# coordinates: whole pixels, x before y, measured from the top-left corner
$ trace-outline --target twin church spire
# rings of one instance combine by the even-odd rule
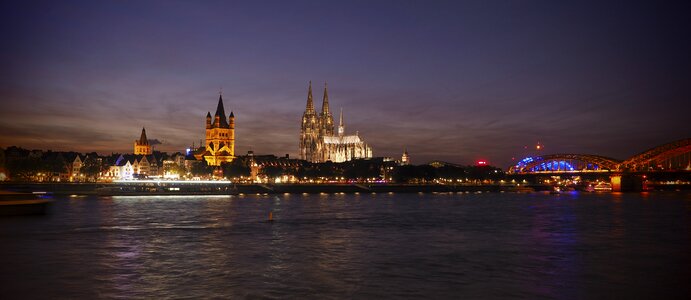
[[[312,89],[312,83],[313,82],[309,81],[308,94],[308,96],[306,108],[306,114],[310,114],[311,113],[316,114],[316,111],[314,105]],[[323,99],[322,106],[321,115],[330,115],[329,103],[328,94],[328,87],[327,83],[325,83]]]
[[[312,88],[312,84],[310,80],[308,90],[308,95],[306,109],[303,115],[302,128],[303,135],[312,136],[313,137],[302,138],[303,142],[313,140],[317,140],[319,136],[332,136],[334,133],[334,124],[333,117],[330,111],[328,95],[328,87],[326,82],[324,88],[324,94],[322,103],[321,112],[317,115],[314,104]]]
[[[300,136],[300,158],[312,162],[323,162],[327,161],[340,162],[360,158],[372,158],[372,153],[371,148],[357,135],[345,135],[345,126],[343,116],[343,111],[341,108],[337,132],[335,132],[335,126],[333,116],[330,110],[329,103],[328,86],[325,82],[322,106],[319,114],[314,107],[314,103],[311,80],[308,87],[308,93],[306,109],[302,118]]]

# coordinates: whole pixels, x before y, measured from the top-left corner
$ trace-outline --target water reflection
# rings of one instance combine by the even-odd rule
[[[550,297],[556,297],[561,293],[567,293],[572,297],[578,299],[580,291],[562,283],[574,281],[576,275],[581,271],[577,268],[581,267],[577,253],[574,248],[576,244],[577,222],[574,212],[574,207],[578,198],[576,194],[562,194],[556,199],[549,199],[543,202],[539,209],[535,211],[532,231],[533,239],[529,242],[534,244],[534,254],[531,258],[535,264],[535,269],[530,271],[542,274],[539,281],[533,281],[535,294]],[[552,201],[569,201],[557,205]]]
[[[0,274],[8,292],[43,298],[58,294],[68,298],[254,298],[379,298],[383,297],[446,298],[581,298],[675,296],[686,293],[681,282],[690,275],[691,206],[688,195],[670,194],[590,194],[566,193],[559,195],[535,194],[368,194],[353,195],[331,194],[319,195],[253,195],[198,197],[97,197],[57,199],[53,214],[45,218],[0,220]],[[274,213],[274,222],[266,222],[269,211]],[[35,283],[43,286],[40,291],[31,288]]]

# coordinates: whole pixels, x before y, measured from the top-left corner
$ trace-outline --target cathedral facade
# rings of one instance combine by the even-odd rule
[[[329,161],[336,162],[342,162],[354,159],[367,158],[372,158],[372,149],[359,136],[359,134],[351,135],[345,135],[345,128],[342,111],[341,109],[338,131],[334,133],[334,125],[333,116],[329,108],[328,89],[325,85],[321,112],[318,115],[314,107],[311,84],[310,81],[308,91],[307,106],[302,118],[300,138],[300,155],[301,159],[316,163]]]
[[[205,145],[198,150],[194,155],[197,160],[204,160],[209,166],[219,166],[225,162],[232,162],[235,157],[234,153],[235,139],[234,131],[235,129],[235,118],[232,110],[227,120],[225,113],[222,97],[222,95],[219,95],[218,105],[214,117],[208,112],[206,118],[206,130]]]

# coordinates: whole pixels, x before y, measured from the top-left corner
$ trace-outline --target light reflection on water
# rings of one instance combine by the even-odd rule
[[[653,298],[683,298],[688,295],[691,271],[691,196],[679,193],[613,194],[512,194],[508,193],[448,194],[360,194],[110,197],[68,197],[56,199],[50,216],[0,219],[0,298],[137,298],[172,297],[349,298],[560,298],[573,299],[614,297]],[[275,222],[266,222],[271,211]]]

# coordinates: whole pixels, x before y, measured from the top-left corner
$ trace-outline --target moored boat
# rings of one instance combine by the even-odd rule
[[[133,180],[131,181],[123,181],[115,182],[110,185],[102,187],[96,189],[96,194],[105,196],[128,195],[232,195],[237,194],[237,188],[229,181],[190,181],[168,180]]]
[[[37,195],[29,193],[20,193],[1,191],[0,194],[0,216],[38,215],[43,215],[47,213],[48,207],[52,200],[44,199],[40,199]]]

